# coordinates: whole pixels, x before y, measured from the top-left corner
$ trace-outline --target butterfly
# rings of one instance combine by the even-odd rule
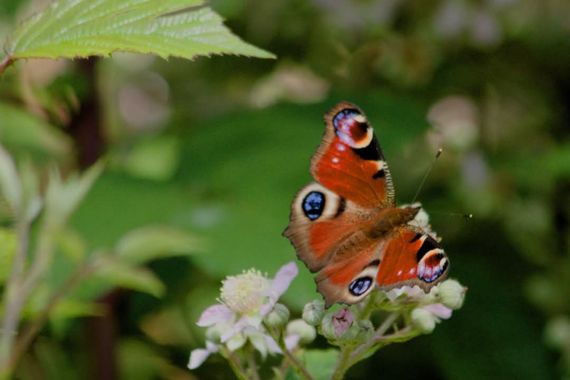
[[[311,173],[314,180],[299,191],[292,202],[290,222],[283,235],[290,240],[298,256],[315,276],[318,291],[324,296],[326,308],[335,303],[353,304],[361,301],[375,288],[386,290],[407,285],[419,285],[425,292],[447,276],[449,268],[449,261],[436,236],[415,224],[414,220],[421,208],[418,204],[396,207],[394,188],[389,169],[375,133],[361,109],[347,102],[341,102],[324,116],[326,128],[321,144],[311,160]]]

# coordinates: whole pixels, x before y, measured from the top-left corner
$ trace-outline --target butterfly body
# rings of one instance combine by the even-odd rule
[[[297,194],[292,204],[290,222],[284,234],[292,243],[299,257],[316,276],[317,289],[324,296],[327,307],[336,302],[351,304],[361,301],[375,286],[384,289],[405,285],[418,285],[426,290],[445,277],[449,264],[446,256],[436,239],[412,223],[420,210],[419,206],[396,207],[393,186],[389,170],[376,136],[362,111],[353,104],[341,102],[325,115],[326,130],[321,144],[311,161],[311,173],[315,181],[302,188]]]

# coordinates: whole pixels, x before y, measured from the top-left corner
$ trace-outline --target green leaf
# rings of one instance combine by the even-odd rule
[[[335,349],[327,349],[325,350],[306,350],[303,354],[303,361],[306,368],[315,380],[329,380],[339,359],[339,351]],[[293,368],[290,368],[285,377],[286,380],[297,380],[301,378]]]
[[[70,228],[67,228],[59,232],[56,237],[59,250],[68,258],[75,263],[79,263],[87,254],[87,250],[86,243],[82,236],[74,230]]]
[[[165,226],[147,226],[132,231],[128,233],[120,240],[115,249],[120,258],[132,264],[139,264],[160,258],[192,254],[197,251],[200,247],[198,240],[183,230]]]
[[[339,352],[335,349],[328,349],[326,350],[307,350],[304,354],[304,359],[308,370],[317,380],[322,379],[329,379],[338,361]]]
[[[29,154],[30,151],[46,156],[59,158],[63,158],[69,155],[71,151],[71,145],[69,140],[66,135],[51,125],[17,107],[4,103],[0,103],[0,131],[0,142],[11,150],[21,151]]]
[[[61,299],[50,313],[50,318],[53,324],[57,319],[67,319],[88,316],[98,316],[106,314],[104,308],[99,304],[92,302],[87,302],[71,299]]]
[[[67,219],[81,202],[86,194],[100,174],[103,168],[103,164],[99,163],[90,168],[79,176],[77,175],[72,175],[64,181],[57,170],[51,172],[45,198],[46,218],[55,226],[63,225]]]
[[[123,51],[154,54],[164,58],[175,56],[190,59],[199,55],[222,54],[236,54],[264,58],[273,58],[271,54],[244,42],[234,35],[223,25],[221,17],[204,5],[203,0],[61,0],[54,3],[42,12],[37,14],[22,24],[14,33],[7,47],[8,56],[13,59],[30,58],[73,58],[97,55],[108,55],[116,51]]]
[[[156,297],[160,297],[164,292],[165,288],[162,282],[148,269],[140,267],[134,267],[114,257],[108,256],[100,256],[98,259],[98,264],[95,277],[105,280],[114,285],[147,293]]]

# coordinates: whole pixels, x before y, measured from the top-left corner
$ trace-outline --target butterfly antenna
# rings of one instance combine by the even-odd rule
[[[443,212],[433,211],[429,213],[432,215],[440,215],[453,216],[457,217],[458,216],[464,218],[465,220],[469,220],[473,218],[473,214],[469,213],[463,213],[447,212]]]
[[[435,164],[437,160],[440,156],[442,154],[443,150],[442,148],[439,148],[431,164],[428,168],[421,181],[417,191],[411,203],[414,204],[421,191],[425,183]]]

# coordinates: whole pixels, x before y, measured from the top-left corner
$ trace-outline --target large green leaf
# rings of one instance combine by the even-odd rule
[[[246,43],[234,35],[223,25],[221,17],[204,5],[202,0],[61,0],[54,3],[42,12],[37,14],[22,24],[14,33],[7,46],[7,55],[13,59],[40,57],[49,58],[73,58],[97,55],[107,55],[115,51],[124,51],[155,54],[165,58],[172,56],[191,58],[199,55],[222,54],[237,54],[271,59],[271,54]]]

